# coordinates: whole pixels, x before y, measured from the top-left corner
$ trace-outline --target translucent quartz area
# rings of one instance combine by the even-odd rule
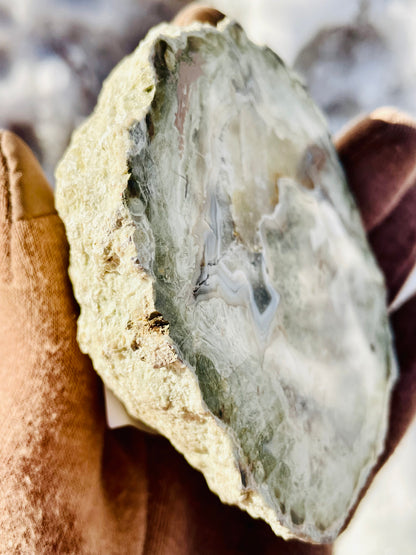
[[[181,40],[162,37],[155,43],[152,61],[156,75],[156,89],[146,117],[130,126],[129,168],[132,174],[124,196],[135,225],[134,239],[139,263],[154,280],[155,308],[168,323],[171,342],[182,361],[196,374],[205,404],[232,438],[243,487],[260,493],[285,526],[303,536],[322,541],[332,537],[341,526],[382,446],[385,427],[389,376],[393,365],[382,278],[366,243],[359,216],[348,191],[323,120],[301,86],[272,51],[251,45],[237,25],[230,25],[222,32],[208,31],[198,36],[187,35]]]

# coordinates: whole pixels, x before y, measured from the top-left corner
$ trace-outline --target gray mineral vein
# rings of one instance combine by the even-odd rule
[[[166,37],[155,44],[153,61],[158,86],[146,118],[131,125],[129,163],[131,176],[126,198],[134,223],[138,261],[154,280],[155,307],[169,323],[169,332],[180,358],[195,371],[206,405],[231,435],[244,487],[257,489],[290,529],[320,530],[323,536],[343,521],[357,486],[367,475],[380,444],[386,382],[390,370],[391,356],[383,281],[369,251],[358,216],[322,120],[300,84],[293,79],[273,52],[252,46],[236,26],[227,33],[206,33],[205,38],[189,36],[185,48],[175,49]]]

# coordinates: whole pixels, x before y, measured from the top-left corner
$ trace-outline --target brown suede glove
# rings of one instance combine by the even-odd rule
[[[88,358],[81,353],[76,342],[76,324],[78,310],[67,275],[68,249],[63,226],[54,209],[53,194],[32,154],[23,142],[5,130],[0,136],[0,417],[1,434],[0,455],[0,554],[135,554],[156,555],[284,554],[331,553],[331,546],[311,546],[294,541],[286,542],[276,537],[265,523],[253,519],[239,509],[223,505],[208,489],[203,477],[188,465],[164,438],[149,435],[132,428],[108,430],[105,423],[102,385]],[[378,111],[363,119],[338,140],[337,147],[351,186],[361,210],[370,241],[386,277],[391,301],[396,296],[416,261],[416,122],[391,110]],[[388,440],[379,468],[391,454],[413,418],[416,406],[416,294],[391,315],[401,373],[393,397]],[[221,13],[204,14],[215,25]],[[198,13],[182,13],[185,24]]]

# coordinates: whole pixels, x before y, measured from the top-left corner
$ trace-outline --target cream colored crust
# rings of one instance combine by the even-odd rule
[[[286,539],[295,536],[279,523],[273,511],[258,494],[243,487],[239,470],[235,462],[233,442],[205,406],[194,373],[178,360],[167,335],[149,326],[148,316],[154,309],[152,282],[140,266],[135,263],[136,253],[133,241],[134,224],[122,200],[122,195],[127,186],[129,175],[126,161],[129,144],[128,130],[132,123],[143,118],[153,98],[155,77],[147,60],[155,37],[161,34],[174,36],[180,32],[174,26],[162,24],[151,31],[144,42],[116,68],[104,86],[94,113],[73,136],[71,144],[57,170],[57,208],[65,224],[71,248],[69,272],[77,299],[82,308],[78,323],[78,340],[82,351],[90,355],[96,370],[110,389],[123,400],[129,413],[168,438],[177,450],[183,453],[190,464],[203,473],[211,490],[218,494],[222,502],[237,505],[256,518],[261,518],[268,522],[275,533]],[[101,228],[111,229],[104,242],[97,242],[96,238],[102,236]],[[205,26],[193,23],[192,31]],[[125,329],[119,326],[125,320]]]

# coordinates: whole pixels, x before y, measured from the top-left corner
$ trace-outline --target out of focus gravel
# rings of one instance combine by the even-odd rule
[[[0,126],[13,130],[26,140],[38,156],[49,178],[53,179],[54,168],[67,145],[72,131],[93,109],[104,78],[119,60],[134,49],[150,27],[163,20],[168,20],[185,4],[184,0],[162,0],[158,2],[147,0],[0,0]]]

